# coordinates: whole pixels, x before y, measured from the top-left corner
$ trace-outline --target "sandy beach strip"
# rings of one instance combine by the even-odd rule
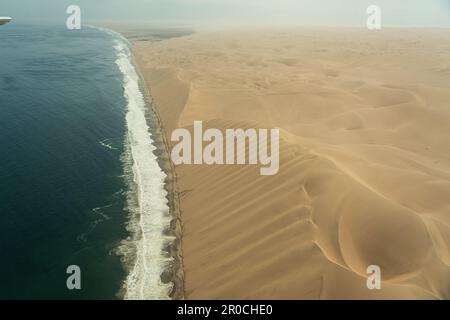
[[[151,96],[145,80],[134,57],[132,61],[140,78],[139,87],[144,96],[147,105],[151,112],[151,116],[147,121],[149,125],[154,143],[157,148],[156,153],[159,165],[166,175],[165,188],[167,193],[169,212],[172,218],[169,229],[165,231],[166,235],[174,238],[175,240],[169,243],[165,250],[173,259],[169,267],[161,276],[162,283],[167,283],[171,282],[173,286],[169,295],[173,299],[177,300],[184,299],[184,281],[183,264],[181,242],[182,236],[178,194],[176,191],[176,172],[170,157],[170,145],[167,140],[165,131],[157,109],[154,106],[153,100]]]
[[[261,176],[257,168],[250,166],[230,166],[184,165],[176,167],[175,189],[180,205],[182,259],[184,275],[184,298],[192,299],[449,299],[450,295],[450,153],[448,146],[450,127],[450,44],[442,40],[450,35],[450,30],[386,29],[376,33],[357,29],[268,30],[199,32],[192,35],[160,41],[135,41],[133,49],[137,63],[146,82],[164,130],[168,147],[172,130],[183,126],[191,130],[193,121],[203,119],[205,126],[224,130],[228,128],[281,128],[280,171],[276,176]],[[376,264],[382,269],[382,290],[368,290],[366,268]]]

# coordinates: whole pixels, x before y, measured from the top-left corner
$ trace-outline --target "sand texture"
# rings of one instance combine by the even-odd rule
[[[280,171],[276,176],[260,176],[258,166],[181,165],[176,168],[183,234],[182,241],[186,299],[450,299],[450,46],[448,30],[386,29],[376,32],[353,29],[268,30],[199,32],[189,36],[161,41],[137,41],[134,46],[136,59],[145,78],[169,139],[173,129],[180,127],[191,128],[194,120],[203,120],[206,126],[224,130],[228,128],[281,128]],[[366,286],[366,268],[374,263],[382,269],[382,290],[368,290]]]

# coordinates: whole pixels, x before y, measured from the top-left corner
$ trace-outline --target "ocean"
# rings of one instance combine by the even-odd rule
[[[171,284],[161,283],[160,274],[171,264],[171,259],[164,251],[164,247],[171,238],[162,234],[170,223],[164,172],[160,169],[147,119],[152,116],[139,88],[140,80],[131,61],[129,43],[118,34],[104,29],[90,27],[70,31],[61,26],[40,26],[13,24],[0,28],[0,275],[0,299],[162,299],[170,297]],[[81,290],[69,290],[65,282],[69,276],[66,271],[70,265],[79,266],[81,271]]]

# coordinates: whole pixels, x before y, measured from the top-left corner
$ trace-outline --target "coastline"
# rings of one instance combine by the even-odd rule
[[[165,188],[168,194],[167,197],[169,209],[169,213],[172,219],[168,230],[163,233],[168,236],[173,236],[175,240],[168,244],[165,250],[173,260],[169,269],[164,271],[161,277],[162,283],[172,283],[173,287],[169,295],[172,299],[177,300],[184,299],[184,283],[183,260],[181,241],[182,241],[182,228],[179,196],[176,190],[176,182],[177,180],[175,168],[170,160],[170,147],[167,140],[162,122],[158,111],[153,104],[150,90],[147,85],[133,51],[133,47],[130,48],[132,56],[131,61],[139,77],[139,88],[143,95],[148,110],[154,117],[147,118],[147,122],[156,148],[155,153],[160,167],[166,175]],[[132,45],[133,41],[129,40]]]
[[[152,97],[136,62],[133,51],[133,43],[119,31],[106,27],[93,27],[111,34],[118,39],[119,45],[114,46],[118,53],[118,65],[125,77],[132,76],[124,84],[125,95],[132,95],[137,97],[137,101],[130,104],[133,105],[132,113],[127,112],[127,121],[139,122],[132,124],[131,137],[135,142],[130,145],[129,156],[125,155],[125,161],[130,161],[130,190],[137,195],[131,195],[129,212],[130,216],[127,228],[133,241],[124,240],[122,245],[118,248],[118,254],[123,256],[124,267],[128,270],[128,274],[121,289],[117,294],[118,299],[184,299],[183,275],[181,245],[181,225],[179,221],[179,208],[178,197],[175,191],[175,175],[169,159],[169,154],[159,116],[152,104]],[[149,168],[147,164],[142,165],[147,159],[154,162]],[[143,212],[157,214],[153,218]],[[133,250],[131,254],[127,252],[130,245]],[[151,181],[155,185],[149,186],[147,181]],[[151,281],[146,286],[148,276]],[[159,194],[165,198],[158,199]],[[141,105],[136,110],[135,105]],[[134,244],[137,240],[140,244]],[[137,283],[140,287],[136,288]]]

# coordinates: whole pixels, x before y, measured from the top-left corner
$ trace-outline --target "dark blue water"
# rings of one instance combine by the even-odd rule
[[[0,298],[55,298],[114,299],[126,277],[115,249],[121,240],[128,236],[124,226],[126,222],[123,171],[121,160],[126,127],[124,110],[126,103],[122,94],[122,76],[115,64],[116,55],[111,36],[99,30],[89,29],[70,31],[60,27],[26,26],[12,24],[0,27],[0,281]],[[79,265],[82,273],[81,290],[70,291],[66,287],[66,268],[70,265]]]

